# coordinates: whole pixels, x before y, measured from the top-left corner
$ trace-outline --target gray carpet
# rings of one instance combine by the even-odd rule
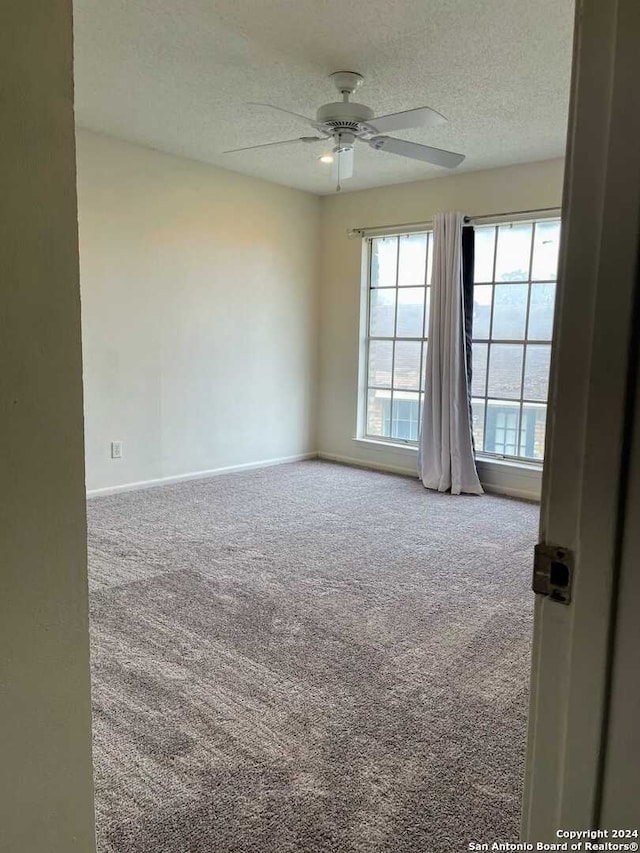
[[[516,839],[525,738],[532,603],[529,580],[538,509],[531,504],[495,497],[454,497],[429,493],[411,479],[314,461],[89,500],[89,532],[96,800],[99,853],[457,853],[471,840]]]

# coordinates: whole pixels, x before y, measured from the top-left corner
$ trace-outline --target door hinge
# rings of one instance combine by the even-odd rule
[[[571,600],[571,596],[574,567],[574,554],[572,550],[563,546],[540,543],[535,547],[534,558],[534,566],[532,588],[535,593],[547,596],[553,600],[568,605]]]

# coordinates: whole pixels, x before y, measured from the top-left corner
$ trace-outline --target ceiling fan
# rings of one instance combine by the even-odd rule
[[[443,115],[426,106],[377,117],[370,107],[348,100],[364,83],[363,76],[354,72],[342,71],[331,74],[330,78],[342,96],[342,101],[325,104],[319,108],[315,119],[270,104],[252,103],[252,106],[266,107],[298,118],[316,131],[315,135],[233,149],[222,153],[226,154],[299,142],[314,143],[331,139],[333,143],[333,174],[339,192],[342,181],[352,177],[354,166],[354,147],[356,141],[366,142],[374,150],[387,152],[447,168],[456,168],[464,159],[464,155],[396,138],[385,134],[399,129],[419,127],[438,127],[448,122]]]

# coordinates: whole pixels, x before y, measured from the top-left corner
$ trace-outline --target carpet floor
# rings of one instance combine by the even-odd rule
[[[525,741],[533,598],[529,578],[538,513],[535,505],[494,496],[458,497],[430,493],[408,478],[312,461],[89,500],[88,504],[96,814],[100,853],[456,853],[468,849],[468,841],[515,840],[518,830]]]

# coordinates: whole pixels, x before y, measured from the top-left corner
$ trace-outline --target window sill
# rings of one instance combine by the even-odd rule
[[[414,455],[417,455],[417,447],[409,444],[404,444],[368,438],[362,438],[356,437],[351,439],[357,444],[367,448],[377,447],[386,450],[390,450],[404,452],[408,452]]]

